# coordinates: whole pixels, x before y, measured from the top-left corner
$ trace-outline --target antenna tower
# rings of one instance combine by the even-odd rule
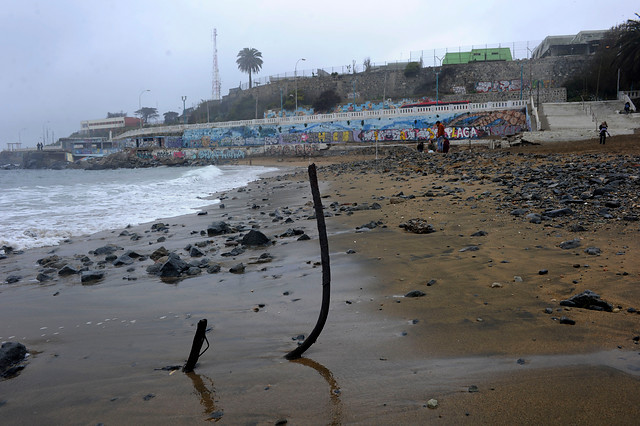
[[[213,67],[212,90],[212,99],[216,101],[221,101],[221,84],[219,70],[218,66],[217,45],[217,30],[215,27],[212,34],[213,42]]]

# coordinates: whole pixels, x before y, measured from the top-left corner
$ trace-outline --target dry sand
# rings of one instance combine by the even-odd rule
[[[136,242],[116,230],[76,239],[55,248],[33,249],[0,261],[0,278],[19,273],[24,279],[16,284],[0,286],[0,341],[20,341],[32,353],[24,370],[16,377],[0,382],[0,424],[191,424],[217,417],[222,424],[271,424],[286,420],[291,424],[603,424],[636,424],[639,413],[640,355],[634,337],[640,335],[640,314],[627,312],[630,307],[640,308],[639,223],[604,219],[579,235],[583,245],[575,250],[559,250],[559,242],[576,237],[563,228],[534,224],[511,215],[484,194],[498,192],[497,183],[449,181],[460,174],[455,167],[440,173],[412,173],[411,178],[373,166],[368,172],[340,172],[322,165],[367,157],[349,158],[316,158],[325,208],[335,202],[344,207],[377,201],[383,208],[327,217],[332,273],[332,304],[325,330],[301,361],[289,362],[282,357],[297,344],[292,338],[311,331],[318,315],[321,295],[321,267],[316,222],[306,218],[313,212],[305,165],[310,161],[274,161],[276,165],[299,173],[283,177],[270,177],[249,185],[245,191],[229,191],[224,210],[211,205],[206,216],[192,215],[158,221],[170,224],[167,235],[151,231],[151,223],[126,230],[143,236]],[[168,283],[144,272],[151,260],[139,262],[134,269],[107,267],[107,278],[92,286],[81,285],[77,275],[39,284],[37,260],[53,253],[69,259],[82,254],[100,260],[87,252],[110,243],[148,255],[161,245],[189,260],[185,246],[210,239],[208,258],[222,265],[222,271]],[[638,136],[612,137],[604,148],[595,142],[561,143],[512,149],[511,162],[530,155],[559,153],[569,161],[586,152],[593,163],[614,157],[638,163]],[[257,226],[277,243],[269,248],[248,250],[235,258],[224,257],[226,236],[208,237],[199,235],[214,219]],[[185,363],[197,321],[208,318],[210,349],[201,357],[194,375],[156,369]],[[612,313],[561,307],[558,302],[589,288],[620,310]],[[399,193],[420,194],[445,184],[465,189],[463,195],[390,200]],[[411,234],[397,226],[411,218],[425,218],[437,231],[430,234]],[[298,242],[296,237],[276,238],[288,228],[303,229],[312,239]],[[274,222],[269,213],[288,210],[294,223]],[[375,220],[384,225],[358,234],[356,228]],[[228,269],[241,261],[247,266],[245,274],[230,274]],[[583,250],[591,245],[602,248],[601,256],[589,256]],[[271,263],[254,263],[264,251],[274,256]],[[425,297],[403,298],[411,289],[424,291]],[[576,325],[560,324],[551,317],[568,316]],[[430,398],[439,401],[436,409],[426,408]],[[459,252],[469,245],[478,245],[478,251]],[[498,156],[490,166],[499,170],[502,160]],[[251,164],[274,164],[265,158]],[[470,236],[481,229],[487,236]],[[537,159],[544,168],[544,156]]]

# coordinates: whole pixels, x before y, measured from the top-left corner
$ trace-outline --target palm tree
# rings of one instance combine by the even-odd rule
[[[629,19],[626,23],[621,26],[621,32],[617,44],[618,50],[616,59],[619,66],[627,75],[637,76],[640,72],[640,20],[635,20]],[[640,16],[637,12],[635,15],[640,19]]]
[[[254,48],[244,48],[238,53],[236,62],[238,66],[238,69],[249,74],[249,88],[253,87],[252,86],[251,74],[259,72],[261,68],[263,63],[262,56],[261,52]]]

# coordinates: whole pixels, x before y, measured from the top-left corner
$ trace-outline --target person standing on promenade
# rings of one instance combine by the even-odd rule
[[[437,148],[437,152],[442,152],[445,133],[445,129],[443,124],[439,121],[436,121],[436,134]]]
[[[604,145],[605,144],[607,135],[610,136],[609,132],[608,131],[608,126],[606,122],[607,121],[603,121],[599,127],[599,143]]]

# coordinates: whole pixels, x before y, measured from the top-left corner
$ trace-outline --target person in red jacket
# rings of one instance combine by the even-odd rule
[[[439,121],[436,121],[436,134],[437,148],[437,152],[443,152],[443,146],[445,134],[445,128],[443,124]]]

